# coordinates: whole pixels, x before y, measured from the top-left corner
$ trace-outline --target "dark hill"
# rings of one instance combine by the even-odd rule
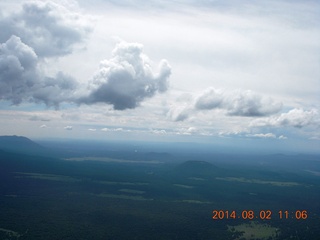
[[[177,166],[175,170],[176,173],[188,176],[200,176],[211,175],[215,173],[217,170],[219,168],[212,164],[206,161],[189,160],[191,161],[187,161]]]
[[[44,147],[34,142],[28,138],[21,136],[0,136],[0,150],[12,152],[23,153],[33,155],[44,155],[48,153],[47,149]]]

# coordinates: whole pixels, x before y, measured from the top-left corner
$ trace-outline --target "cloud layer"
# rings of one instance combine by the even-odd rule
[[[77,103],[84,103],[88,104],[99,103],[105,103],[113,105],[113,109],[120,110],[136,108],[145,99],[154,96],[157,92],[161,93],[166,91],[168,88],[168,79],[171,73],[171,68],[166,60],[162,60],[159,65],[159,69],[158,73],[153,72],[147,56],[143,54],[143,48],[141,44],[123,42],[118,43],[113,51],[111,59],[107,60],[101,61],[99,70],[94,76],[88,87],[89,91],[88,95],[79,99]]]

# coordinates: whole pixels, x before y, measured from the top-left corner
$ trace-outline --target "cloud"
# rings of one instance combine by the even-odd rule
[[[0,45],[0,99],[10,101],[15,105],[19,105],[22,101],[37,102],[42,102],[49,106],[53,106],[58,109],[60,103],[65,102],[71,102],[91,104],[100,103],[107,103],[113,105],[113,109],[120,110],[136,108],[144,99],[153,97],[157,92],[162,93],[168,89],[168,79],[171,73],[171,68],[166,60],[162,60],[159,65],[159,73],[154,73],[151,67],[147,56],[142,53],[142,45],[134,43],[129,43],[121,42],[114,48],[112,59],[102,61],[99,70],[95,75],[89,84],[88,89],[89,93],[85,96],[79,97],[75,95],[76,91],[80,91],[78,82],[70,76],[67,75],[62,72],[58,72],[56,76],[50,77],[45,75],[39,66],[39,58],[34,50],[26,44],[18,36],[11,36],[9,40]]]
[[[219,110],[225,115],[229,116],[252,117],[261,117],[270,115],[275,114],[280,111],[282,107],[282,103],[278,102],[275,102],[272,98],[264,96],[249,90],[236,90],[230,91],[218,89],[211,87],[201,92],[197,97],[193,97],[193,101],[189,99],[183,103],[180,102],[170,107],[167,113],[167,116],[174,121],[183,121],[189,118],[191,115],[210,110]]]
[[[223,104],[223,92],[222,94],[221,90],[217,90],[213,88],[210,88],[206,90],[195,100],[195,108],[199,110],[208,110],[217,108],[221,108]]]
[[[309,110],[311,111],[306,111],[302,109],[298,109],[296,108],[291,110],[287,113],[283,113],[277,118],[273,118],[271,121],[272,124],[284,126],[292,126],[297,128],[301,128],[310,125],[319,125],[320,122],[319,115],[318,111],[315,109]]]
[[[285,126],[289,126],[297,128],[301,128],[309,126],[320,126],[320,118],[318,110],[314,109],[309,110],[309,111],[298,108],[295,108],[285,113],[279,114],[281,115],[277,116],[256,120],[251,123],[252,126],[274,126],[278,127]]]
[[[74,128],[71,126],[67,126],[63,128],[66,130],[72,130]]]
[[[72,102],[74,98],[74,94],[78,87],[78,82],[70,76],[65,74],[62,72],[58,72],[55,77],[46,77],[43,79],[41,81],[33,91],[32,96],[35,102],[44,102],[48,106],[53,106],[58,109],[60,103],[65,102]]]
[[[69,100],[73,90],[75,90],[77,85],[76,81],[72,77],[68,76],[61,72],[57,73],[55,77],[46,77],[39,68],[38,62],[39,60],[37,55],[31,47],[22,42],[20,38],[16,36],[11,36],[6,42],[0,45],[0,99],[10,101],[15,105],[19,105],[22,101],[37,102],[44,102],[46,105],[58,107],[60,102]]]
[[[270,97],[266,97],[249,90],[241,91],[243,90],[228,91],[230,92],[215,89],[213,88],[209,88],[202,93],[195,101],[195,110],[203,110],[222,109],[226,110],[228,115],[234,116],[257,117],[265,116],[269,115],[274,114],[280,111],[282,104],[273,101]]]
[[[199,130],[197,128],[193,127],[189,127],[187,128],[183,128],[179,129],[176,133],[178,135],[194,135],[199,134]]]
[[[4,17],[0,17],[0,30],[1,28],[0,42],[4,42],[13,35],[19,36],[22,40],[36,52],[39,57],[48,57],[65,55],[71,53],[75,45],[84,41],[91,30],[91,28],[86,17],[79,14],[74,9],[70,10],[64,6],[51,1],[33,1],[23,3],[21,10]]]
[[[71,101],[74,92],[79,84],[71,77],[62,72],[59,72],[51,76],[46,75],[40,66],[45,62],[44,58],[61,56],[72,52],[74,46],[86,39],[87,34],[91,29],[85,16],[80,16],[79,13],[70,10],[66,7],[50,1],[34,1],[23,3],[20,11],[4,15],[0,15],[0,27],[1,31],[0,38],[0,76],[0,100],[10,101],[13,105],[17,105],[24,101],[31,102],[41,103],[58,108],[60,103],[64,101]]]
[[[260,134],[248,134],[245,136],[249,137],[264,138],[276,138],[276,135],[272,133],[268,133],[264,134],[262,133],[258,133]]]
[[[150,132],[156,135],[166,135],[167,133],[167,131],[163,129],[151,129]]]
[[[38,128],[48,128],[48,126],[44,124],[45,125],[42,125]]]
[[[278,137],[280,140],[285,140],[289,138],[283,135],[282,135]]]
[[[123,41],[118,43],[112,53],[112,59],[101,61],[99,69],[88,84],[87,90],[81,89],[78,82],[70,76],[61,71],[48,77],[42,68],[48,58],[59,57],[71,53],[76,45],[84,41],[91,29],[86,16],[82,16],[78,12],[51,1],[33,1],[24,3],[19,11],[5,15],[0,15],[0,27],[1,31],[0,40],[0,93],[0,100],[10,101],[13,105],[17,105],[25,101],[45,104],[49,107],[53,106],[57,109],[62,102],[85,104],[106,103],[112,105],[115,110],[133,109],[139,106],[145,99],[153,97],[157,93],[162,93],[168,90],[168,79],[171,73],[171,68],[166,60],[160,61],[157,73],[151,67],[151,62],[143,52],[143,45],[135,43],[127,43]]]
[[[108,132],[130,132],[133,130],[128,129],[118,128],[102,128],[101,131]]]
[[[37,56],[33,50],[33,49],[21,42],[20,38],[13,36],[8,40],[4,43],[0,45],[0,99],[11,100],[13,104],[20,104],[24,96],[28,94],[29,89],[33,88],[36,82],[39,77],[38,75],[37,62],[38,61]]]
[[[167,117],[172,120],[175,121],[183,121],[189,118],[190,114],[192,113],[193,109],[187,106],[172,106],[168,111],[167,113]]]
[[[39,115],[34,115],[30,117],[29,120],[32,121],[46,121],[44,122],[50,121],[50,118],[38,116]]]
[[[159,72],[155,74],[150,65],[150,62],[148,58],[143,52],[143,47],[141,44],[133,43],[128,43],[121,41],[116,46],[112,53],[112,59],[101,61],[99,70],[94,76],[88,87],[89,93],[85,96],[78,99],[78,103],[92,104],[97,103],[104,103],[111,104],[115,110],[133,109],[140,105],[141,102],[147,98],[153,97],[157,92],[162,93],[168,89],[168,79],[171,73],[171,68],[166,60],[162,60],[159,65]]]

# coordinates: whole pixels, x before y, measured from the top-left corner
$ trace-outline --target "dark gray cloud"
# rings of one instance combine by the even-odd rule
[[[57,109],[60,103],[65,102],[72,102],[74,97],[74,93],[78,87],[78,82],[71,77],[61,72],[58,72],[55,77],[47,77],[42,81],[37,86],[33,91],[33,98],[35,102],[44,102],[48,106],[53,106]]]
[[[33,88],[37,81],[39,74],[37,66],[38,58],[33,49],[21,42],[20,38],[13,36],[9,40],[4,43],[0,45],[0,99],[9,100],[14,104],[18,104],[29,95],[29,91]]]
[[[154,73],[151,67],[147,56],[143,54],[143,49],[142,45],[134,43],[127,43],[123,41],[117,44],[112,54],[112,59],[101,61],[99,70],[94,76],[88,87],[89,91],[88,95],[83,97],[78,100],[78,103],[92,104],[97,103],[105,103],[113,105],[113,109],[120,110],[136,108],[145,99],[154,96],[157,92],[161,93],[166,91],[168,87],[168,79],[171,73],[171,68],[166,60],[162,60],[159,65],[158,73]]]
[[[262,96],[254,92],[248,90],[244,91],[239,90],[235,91],[227,92],[210,88],[202,93],[195,101],[195,110],[201,110],[222,109],[226,110],[228,115],[236,116],[259,117],[274,114],[280,111],[282,107],[282,103],[274,102],[270,97]]]
[[[1,31],[0,38],[0,76],[0,100],[5,100],[10,101],[15,105],[19,105],[22,101],[37,102],[42,102],[49,106],[53,106],[57,109],[61,102],[70,101],[78,85],[76,81],[71,77],[59,71],[55,76],[47,76],[40,67],[40,63],[44,63],[44,58],[55,57],[71,53],[75,45],[81,42],[86,38],[87,34],[90,30],[84,16],[82,18],[79,14],[70,11],[65,7],[50,1],[33,1],[23,3],[20,11],[6,15],[0,13],[0,27]]]
[[[24,43],[33,48],[37,55],[41,57],[59,56],[71,53],[76,44],[81,43],[87,36],[91,29],[84,16],[80,16],[77,12],[71,11],[65,7],[56,3],[49,1],[34,1],[23,3],[21,10],[6,16],[0,15],[0,27],[1,31],[0,38],[0,42],[6,42],[12,35],[19,36]]]
[[[60,102],[69,100],[72,95],[72,91],[76,89],[77,85],[76,81],[70,77],[60,72],[54,77],[48,77],[43,74],[38,65],[39,58],[33,49],[21,41],[20,37],[13,36],[4,43],[0,45],[0,99],[10,101],[15,105],[19,105],[22,101],[37,102],[43,102],[49,106],[54,106],[57,108]]]

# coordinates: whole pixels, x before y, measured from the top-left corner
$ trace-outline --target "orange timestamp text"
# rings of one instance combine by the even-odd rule
[[[292,211],[284,210],[280,210],[274,214],[272,210],[262,210],[258,211],[250,210],[244,210],[240,211],[232,210],[231,211],[227,210],[213,210],[212,213],[212,219],[214,220],[231,219],[237,219],[250,220],[257,219],[266,220],[270,220],[275,218],[280,219],[295,219],[300,220],[300,219],[304,220],[308,218],[308,214],[307,210],[298,210]]]

